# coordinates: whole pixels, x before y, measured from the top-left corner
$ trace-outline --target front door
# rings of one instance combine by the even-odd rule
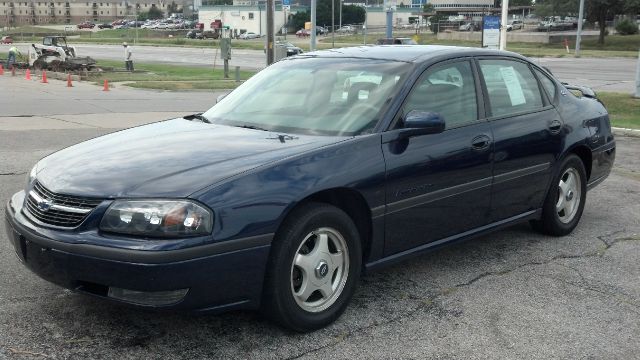
[[[478,98],[479,88],[471,60],[459,60],[433,65],[424,72],[407,98],[394,129],[402,128],[402,116],[413,110],[420,110],[438,113],[444,118],[446,125],[445,132],[402,139],[395,138],[393,128],[383,135],[383,151],[387,168],[386,178],[385,255],[390,255],[487,224],[489,220],[491,175],[492,177],[491,156],[493,148],[493,138],[489,123],[479,116]]]

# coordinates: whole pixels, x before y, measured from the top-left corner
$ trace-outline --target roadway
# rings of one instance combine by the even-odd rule
[[[547,67],[561,80],[574,84],[588,86],[597,91],[608,91],[632,93],[635,89],[634,79],[637,59],[631,58],[568,58],[532,58],[537,63]],[[215,61],[216,68],[223,65],[217,49],[206,48],[145,46],[134,46],[134,62],[168,64],[194,66],[213,66]],[[78,54],[82,56],[90,56],[96,59],[116,60],[122,60],[124,56],[123,47],[118,45],[75,44]],[[265,67],[265,55],[263,51],[247,49],[233,49],[230,63],[232,67],[239,66],[243,69],[261,69]],[[18,44],[19,49],[25,53],[29,47],[27,43]]]

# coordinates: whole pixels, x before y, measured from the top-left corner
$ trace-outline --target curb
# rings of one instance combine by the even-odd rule
[[[612,132],[617,136],[625,136],[636,137],[640,137],[640,129],[621,128],[613,127],[612,128]]]

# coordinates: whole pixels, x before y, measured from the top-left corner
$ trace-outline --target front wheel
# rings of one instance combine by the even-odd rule
[[[330,324],[338,318],[346,308],[355,290],[360,274],[362,260],[360,238],[356,227],[348,215],[338,208],[327,204],[309,203],[292,212],[286,219],[274,240],[266,278],[263,311],[267,316],[289,329],[302,332],[314,330]]]
[[[580,219],[585,205],[586,197],[586,173],[584,165],[581,159],[575,155],[570,155],[564,159],[561,165],[560,171],[552,183],[544,203],[542,216],[540,220],[530,222],[532,226],[537,230],[545,234],[556,236],[563,236],[571,233],[578,223]]]

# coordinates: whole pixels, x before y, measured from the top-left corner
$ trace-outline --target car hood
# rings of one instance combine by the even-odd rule
[[[344,137],[293,135],[283,135],[271,132],[204,123],[182,119],[175,119],[129,129],[96,138],[70,147],[50,155],[38,163],[37,178],[40,183],[51,191],[64,194],[107,198],[126,197],[185,197],[200,189],[256,167],[316,148],[344,140]]]

